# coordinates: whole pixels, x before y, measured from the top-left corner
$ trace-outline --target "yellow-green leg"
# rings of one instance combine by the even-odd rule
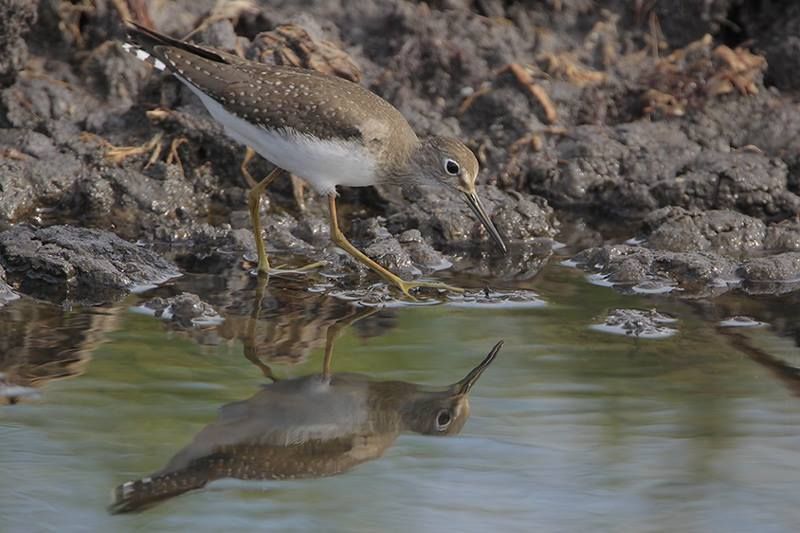
[[[267,284],[267,277],[258,277],[257,282],[254,306],[247,321],[244,338],[242,339],[245,357],[259,369],[265,377],[276,383],[279,379],[273,373],[271,367],[262,362],[258,356],[255,328],[260,316],[261,307],[263,301],[265,288]]]
[[[373,270],[385,280],[400,289],[408,298],[413,298],[410,291],[415,288],[428,288],[441,289],[456,292],[463,292],[463,289],[451,286],[443,283],[431,282],[404,281],[398,276],[379,264],[355,247],[345,236],[339,228],[336,204],[336,194],[329,195],[330,229],[331,237],[332,241],[360,262]]]
[[[256,245],[258,261],[258,275],[268,275],[270,267],[263,240],[259,213],[260,199],[266,188],[279,176],[282,171],[280,168],[275,168],[270,174],[252,188],[248,195],[248,204],[253,231]]]

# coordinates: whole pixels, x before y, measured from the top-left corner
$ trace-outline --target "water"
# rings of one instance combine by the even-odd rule
[[[790,337],[797,329],[799,296],[747,298],[731,295],[709,302],[682,301],[670,295],[621,295],[590,283],[581,272],[553,262],[524,287],[534,291],[543,304],[498,306],[464,305],[409,306],[361,312],[345,301],[295,290],[294,284],[274,280],[257,307],[255,282],[242,274],[185,277],[155,291],[161,297],[186,290],[200,294],[226,318],[220,326],[180,330],[130,309],[155,293],[135,296],[113,307],[67,310],[22,298],[0,310],[0,373],[40,394],[0,408],[0,531],[446,531],[796,531],[800,520],[800,371],[800,350]],[[265,371],[286,379],[321,372],[326,330],[341,327],[332,360],[332,372],[360,372],[375,380],[399,380],[427,386],[447,385],[463,377],[500,338],[506,340],[503,350],[470,392],[472,414],[460,435],[441,438],[403,432],[381,456],[334,477],[288,481],[222,480],[135,514],[112,515],[107,511],[113,487],[158,471],[229,403],[251,398],[266,381]],[[611,335],[590,328],[616,307],[654,309],[678,319],[669,326],[679,331],[669,338],[648,340]],[[771,325],[759,328],[717,328],[721,320],[743,314]]]

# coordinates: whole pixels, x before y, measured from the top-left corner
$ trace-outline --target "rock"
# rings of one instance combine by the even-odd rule
[[[413,263],[424,272],[430,272],[450,267],[453,264],[423,239],[421,234],[417,229],[405,231],[398,236],[397,240],[409,255]]]
[[[796,251],[800,251],[800,219],[795,218],[794,220],[786,220],[768,227],[764,243],[764,249],[771,252]]]
[[[766,220],[784,218],[800,211],[800,197],[788,190],[788,173],[786,163],[759,153],[743,152],[734,153],[704,149],[685,135],[676,123],[649,123],[637,122],[611,129],[579,125],[574,133],[555,145],[555,153],[543,153],[538,158],[539,165],[528,174],[532,191],[547,198],[556,206],[571,208],[587,208],[625,218],[640,218],[657,208],[667,206],[701,209],[730,209]]]
[[[148,285],[160,283],[179,275],[176,267],[149,250],[123,240],[110,232],[66,226],[56,226],[40,229],[19,225],[0,233],[0,264],[5,268],[8,279],[20,292],[39,298],[47,298],[58,301],[65,299],[93,304],[106,302]]]
[[[787,252],[781,254],[765,257],[750,259],[744,262],[738,271],[741,276],[747,282],[800,282],[800,252]]]
[[[71,193],[71,188],[84,172],[84,168],[78,158],[71,154],[56,152],[48,138],[40,134],[26,130],[0,130],[0,154],[3,150],[11,156],[0,158],[0,221],[11,222],[31,215],[38,207],[47,207],[59,204]]]
[[[754,39],[757,48],[763,51],[768,63],[768,82],[783,90],[791,91],[800,89],[800,7],[796,2],[784,1],[760,5],[748,2],[742,3],[742,11],[739,18],[745,32]]]
[[[7,87],[14,82],[17,72],[25,67],[28,57],[28,49],[22,36],[36,19],[37,1],[31,0],[4,0],[0,5],[0,88]]]
[[[736,283],[736,273],[737,265],[734,261],[718,255],[706,252],[671,252],[657,251],[638,246],[618,245],[606,245],[582,251],[573,257],[573,261],[586,270],[600,273],[606,283],[635,292],[668,292],[676,286],[684,290],[682,294],[694,296],[720,294]]]
[[[613,309],[608,314],[603,324],[592,325],[591,329],[602,332],[630,336],[645,339],[660,339],[669,337],[677,333],[676,329],[664,326],[677,322],[674,318],[661,314],[655,309],[646,310],[632,309]]]
[[[5,269],[0,265],[0,307],[2,307],[9,302],[20,298],[6,282]]]
[[[412,279],[420,276],[422,271],[413,261],[410,255],[396,238],[382,224],[378,217],[354,222],[353,234],[358,237],[358,241],[365,240],[364,252],[383,266],[404,279]],[[363,265],[358,264],[360,269],[365,269]],[[357,264],[352,258],[350,262]]]
[[[432,190],[426,187],[410,186],[402,191],[400,198],[394,190],[381,189],[382,194],[389,202],[387,209],[387,226],[393,234],[412,228],[418,229],[425,240],[442,249],[462,246],[468,242],[481,242],[481,247],[487,249],[496,247],[484,227],[468,207],[459,192]],[[540,237],[552,237],[557,233],[558,222],[547,202],[540,198],[529,198],[504,192],[492,186],[479,186],[478,192],[487,211],[502,235],[512,241],[531,242]]]
[[[654,249],[678,252],[706,251],[718,253],[730,257],[744,257],[758,250],[762,249],[767,231],[765,223],[758,219],[729,210],[712,210],[703,212],[696,210],[688,210],[678,207],[667,207],[655,211],[644,220],[645,230],[650,229],[647,239],[647,246]]]
[[[199,296],[191,293],[183,293],[176,296],[165,298],[158,297],[144,303],[142,307],[151,310],[155,316],[172,322],[184,328],[220,325],[225,320],[211,305],[201,300]]]
[[[712,209],[732,209],[762,219],[784,218],[800,211],[800,198],[788,190],[787,168],[784,162],[757,153],[741,152],[737,153],[705,152],[697,157],[670,181],[663,181],[657,185],[654,194],[659,200],[659,205],[678,205],[689,208]]]
[[[575,209],[591,209],[625,218],[640,218],[662,205],[652,190],[660,183],[672,183],[683,168],[687,167],[700,153],[701,147],[690,140],[677,125],[670,123],[637,122],[614,128],[594,126],[578,126],[554,145],[553,150],[538,154],[534,161],[536,166],[529,169],[528,180],[532,191],[543,196],[556,206]]]

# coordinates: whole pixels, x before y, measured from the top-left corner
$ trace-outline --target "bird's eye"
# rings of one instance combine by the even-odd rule
[[[436,426],[438,431],[444,431],[451,424],[452,418],[450,411],[446,409],[442,409],[436,416]]]
[[[453,176],[458,175],[460,171],[460,167],[458,163],[451,159],[447,159],[445,162],[445,169],[447,173]]]

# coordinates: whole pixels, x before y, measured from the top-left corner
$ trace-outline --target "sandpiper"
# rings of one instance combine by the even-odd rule
[[[130,42],[124,47],[160,70],[167,70],[197,95],[213,118],[222,124],[229,137],[251,148],[277,167],[249,192],[248,202],[257,248],[259,273],[268,274],[269,265],[263,242],[258,211],[261,194],[284,170],[301,177],[329,199],[331,241],[407,295],[416,287],[453,288],[440,283],[405,281],[357,249],[340,230],[336,210],[336,186],[360,187],[385,183],[401,185],[412,183],[440,186],[463,194],[468,204],[502,250],[507,251],[506,245],[482,205],[474,187],[480,166],[472,151],[456,139],[438,136],[420,140],[401,113],[385,100],[357,84],[310,70],[257,63],[220,50],[174,39],[129,21],[127,26]]]

